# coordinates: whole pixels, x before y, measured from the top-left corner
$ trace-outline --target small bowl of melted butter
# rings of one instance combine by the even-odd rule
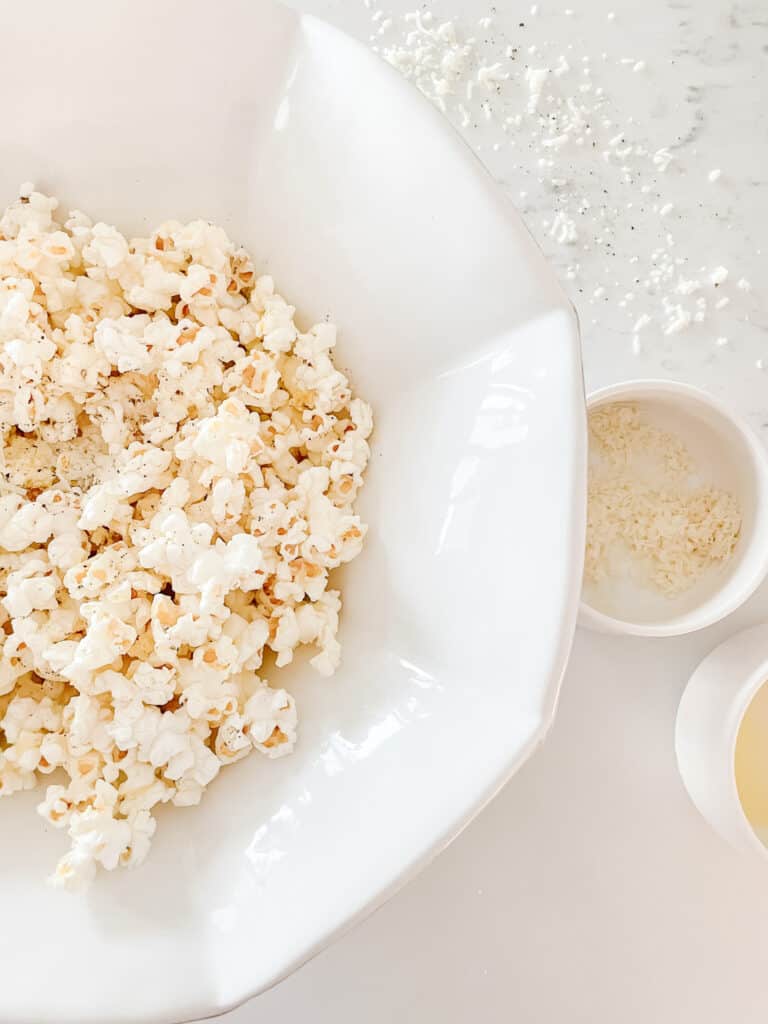
[[[711,652],[693,673],[684,692],[677,715],[675,741],[678,766],[684,783],[694,803],[711,826],[734,846],[768,860],[768,624],[762,624],[736,634]]]

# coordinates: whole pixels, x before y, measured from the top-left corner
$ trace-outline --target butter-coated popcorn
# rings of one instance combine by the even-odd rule
[[[78,211],[58,217],[58,202],[26,184],[0,218],[0,428],[3,433],[0,503],[0,795],[14,794],[52,776],[38,811],[50,824],[67,832],[71,844],[50,879],[57,885],[76,888],[99,870],[139,864],[146,857],[156,826],[156,805],[194,806],[222,768],[256,750],[270,758],[291,752],[298,732],[295,700],[261,676],[290,663],[299,647],[315,648],[309,663],[324,676],[338,667],[340,594],[328,584],[331,571],[360,553],[366,529],[352,508],[369,458],[371,407],[353,396],[347,378],[333,363],[336,328],[324,322],[303,333],[270,276],[258,276],[248,255],[210,223],[166,221],[147,237],[132,239]]]

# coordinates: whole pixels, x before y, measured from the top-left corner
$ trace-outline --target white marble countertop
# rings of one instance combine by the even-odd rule
[[[446,853],[384,908],[277,988],[226,1017],[228,1024],[251,1024],[271,1020],[377,1024],[468,1021],[589,1024],[763,1024],[768,1013],[768,879],[764,865],[731,851],[699,818],[682,788],[673,759],[673,723],[679,697],[692,667],[721,639],[768,616],[768,588],[739,613],[711,630],[679,640],[645,641],[578,634],[555,726],[544,747]],[[463,37],[474,36],[483,59],[495,56],[512,76],[503,86],[503,113],[460,128],[508,192],[559,271],[581,317],[588,389],[633,376],[664,376],[706,386],[732,403],[768,438],[768,306],[765,289],[768,150],[768,10],[762,0],[649,0],[644,4],[590,0],[541,1],[536,10],[516,0],[442,0],[419,8],[455,22]],[[580,145],[553,146],[552,165],[542,165],[541,139],[531,142],[532,118],[526,115],[525,65],[555,68],[562,55],[569,68],[562,87],[593,104],[596,123]],[[382,13],[355,0],[300,0],[299,5],[382,49],[404,42],[413,0],[382,0]],[[683,331],[666,334],[678,305],[694,319]],[[729,278],[715,290],[708,276],[717,266],[727,268]],[[522,123],[502,129],[508,111]],[[454,109],[451,118],[459,125],[468,119]],[[651,323],[632,330],[644,313]]]

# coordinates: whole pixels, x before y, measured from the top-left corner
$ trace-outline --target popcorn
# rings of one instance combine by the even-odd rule
[[[84,248],[82,253],[84,261],[96,267],[103,267],[112,272],[128,259],[129,253],[129,245],[125,238],[113,227],[100,222],[93,226],[90,233],[91,240]]]
[[[266,685],[261,687],[246,701],[243,711],[243,717],[249,728],[249,733],[254,747],[271,757],[277,757],[289,752],[295,742],[296,734],[296,713],[294,701],[284,690],[273,690]]]
[[[13,619],[23,619],[29,617],[35,610],[56,610],[59,606],[55,595],[61,583],[56,575],[50,572],[46,561],[34,558],[25,563],[19,570],[10,573],[7,580],[7,593],[2,602],[6,610]]]
[[[88,883],[98,871],[141,864],[149,852],[158,805],[193,806],[223,767],[257,751],[270,758],[290,753],[298,735],[294,698],[259,676],[270,650],[277,669],[290,663],[301,646],[315,648],[309,663],[322,675],[331,675],[341,659],[337,634],[342,598],[329,584],[331,570],[360,553],[366,530],[352,508],[368,461],[373,415],[332,361],[337,330],[324,322],[302,333],[270,276],[257,277],[248,255],[209,222],[164,222],[148,237],[129,240],[114,228],[75,211],[59,222],[56,201],[27,186],[0,218],[0,429],[3,435],[3,491],[0,503],[0,797],[30,788],[58,770],[37,810],[51,824],[67,833],[70,845],[51,878],[52,884],[73,889]]]
[[[51,536],[54,530],[54,523],[52,515],[37,501],[33,501],[20,506],[0,529],[0,548],[9,551],[21,551],[35,544],[44,544]]]

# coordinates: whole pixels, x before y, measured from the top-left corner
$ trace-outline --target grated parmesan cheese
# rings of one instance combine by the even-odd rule
[[[690,589],[710,569],[725,562],[732,554],[739,537],[742,519],[740,505],[732,494],[698,481],[694,462],[681,439],[648,423],[635,404],[614,403],[594,409],[589,416],[590,456],[585,580],[596,584],[609,577],[630,574],[643,584],[671,597]]]

